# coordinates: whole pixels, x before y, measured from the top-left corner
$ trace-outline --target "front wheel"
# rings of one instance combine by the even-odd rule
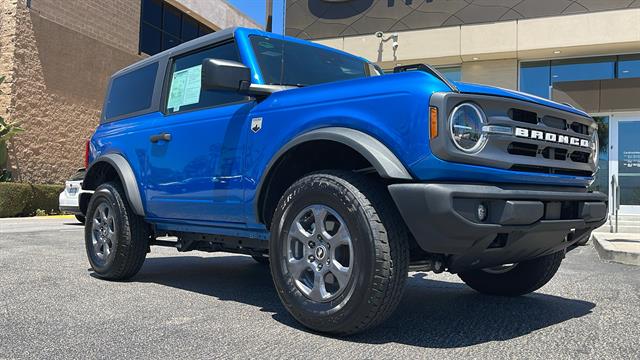
[[[556,253],[526,261],[514,264],[507,264],[495,267],[461,272],[458,276],[469,286],[479,292],[492,295],[509,296],[518,296],[530,293],[540,288],[550,281],[557,271],[564,257],[564,252],[562,251]]]
[[[274,215],[271,227],[270,255],[272,276],[280,298],[288,311],[300,322],[313,330],[341,335],[352,334],[379,324],[393,312],[401,298],[408,271],[408,234],[385,187],[373,178],[344,171],[328,171],[304,177],[291,186],[282,197]]]

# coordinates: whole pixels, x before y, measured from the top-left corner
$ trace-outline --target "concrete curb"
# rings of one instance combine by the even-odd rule
[[[640,266],[640,251],[625,251],[617,249],[609,240],[613,240],[604,238],[609,237],[602,234],[594,233],[592,236],[592,242],[594,247],[602,260],[624,264]],[[618,234],[609,234],[613,236]]]

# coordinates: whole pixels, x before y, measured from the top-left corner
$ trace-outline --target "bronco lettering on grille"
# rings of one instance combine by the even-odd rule
[[[590,140],[575,137],[537,130],[533,130],[525,128],[515,127],[515,134],[517,137],[521,137],[540,140],[582,147],[586,148],[590,148],[591,144]]]

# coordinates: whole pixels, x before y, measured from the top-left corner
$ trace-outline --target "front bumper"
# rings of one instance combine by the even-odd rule
[[[563,250],[589,235],[592,230],[600,226],[606,221],[607,213],[606,195],[600,193],[586,192],[579,189],[560,191],[538,187],[432,183],[434,184],[394,184],[389,186],[389,190],[401,214],[420,247],[426,252],[447,255],[447,267],[452,273],[461,271],[523,261]],[[479,220],[477,209],[481,203],[487,211],[486,220]]]

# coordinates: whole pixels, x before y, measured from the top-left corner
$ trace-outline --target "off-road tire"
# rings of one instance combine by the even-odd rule
[[[389,317],[400,302],[407,276],[409,255],[408,232],[386,188],[377,178],[347,171],[327,170],[305,176],[293,184],[283,195],[276,209],[271,226],[270,255],[272,276],[279,296],[285,307],[295,319],[312,330],[337,335],[347,335],[357,333],[377,325]],[[287,268],[283,247],[288,237],[289,228],[298,213],[312,204],[321,204],[334,210],[345,222],[350,233],[354,257],[353,269],[345,290],[333,300],[326,302],[313,301],[304,295],[296,286]]]
[[[110,280],[124,280],[132,277],[139,271],[143,264],[149,247],[150,229],[141,216],[136,215],[131,208],[127,200],[122,186],[116,182],[109,182],[101,185],[96,189],[89,203],[85,223],[85,240],[87,255],[93,270],[98,277]],[[115,244],[113,244],[113,254],[103,264],[98,260],[92,241],[92,224],[96,209],[103,202],[107,202],[114,211],[115,233]]]
[[[526,261],[518,263],[515,267],[504,273],[490,273],[481,269],[462,272],[458,275],[466,284],[478,292],[491,295],[508,296],[518,296],[530,293],[536,291],[550,281],[557,271],[564,257],[564,252],[562,251],[556,253]]]

